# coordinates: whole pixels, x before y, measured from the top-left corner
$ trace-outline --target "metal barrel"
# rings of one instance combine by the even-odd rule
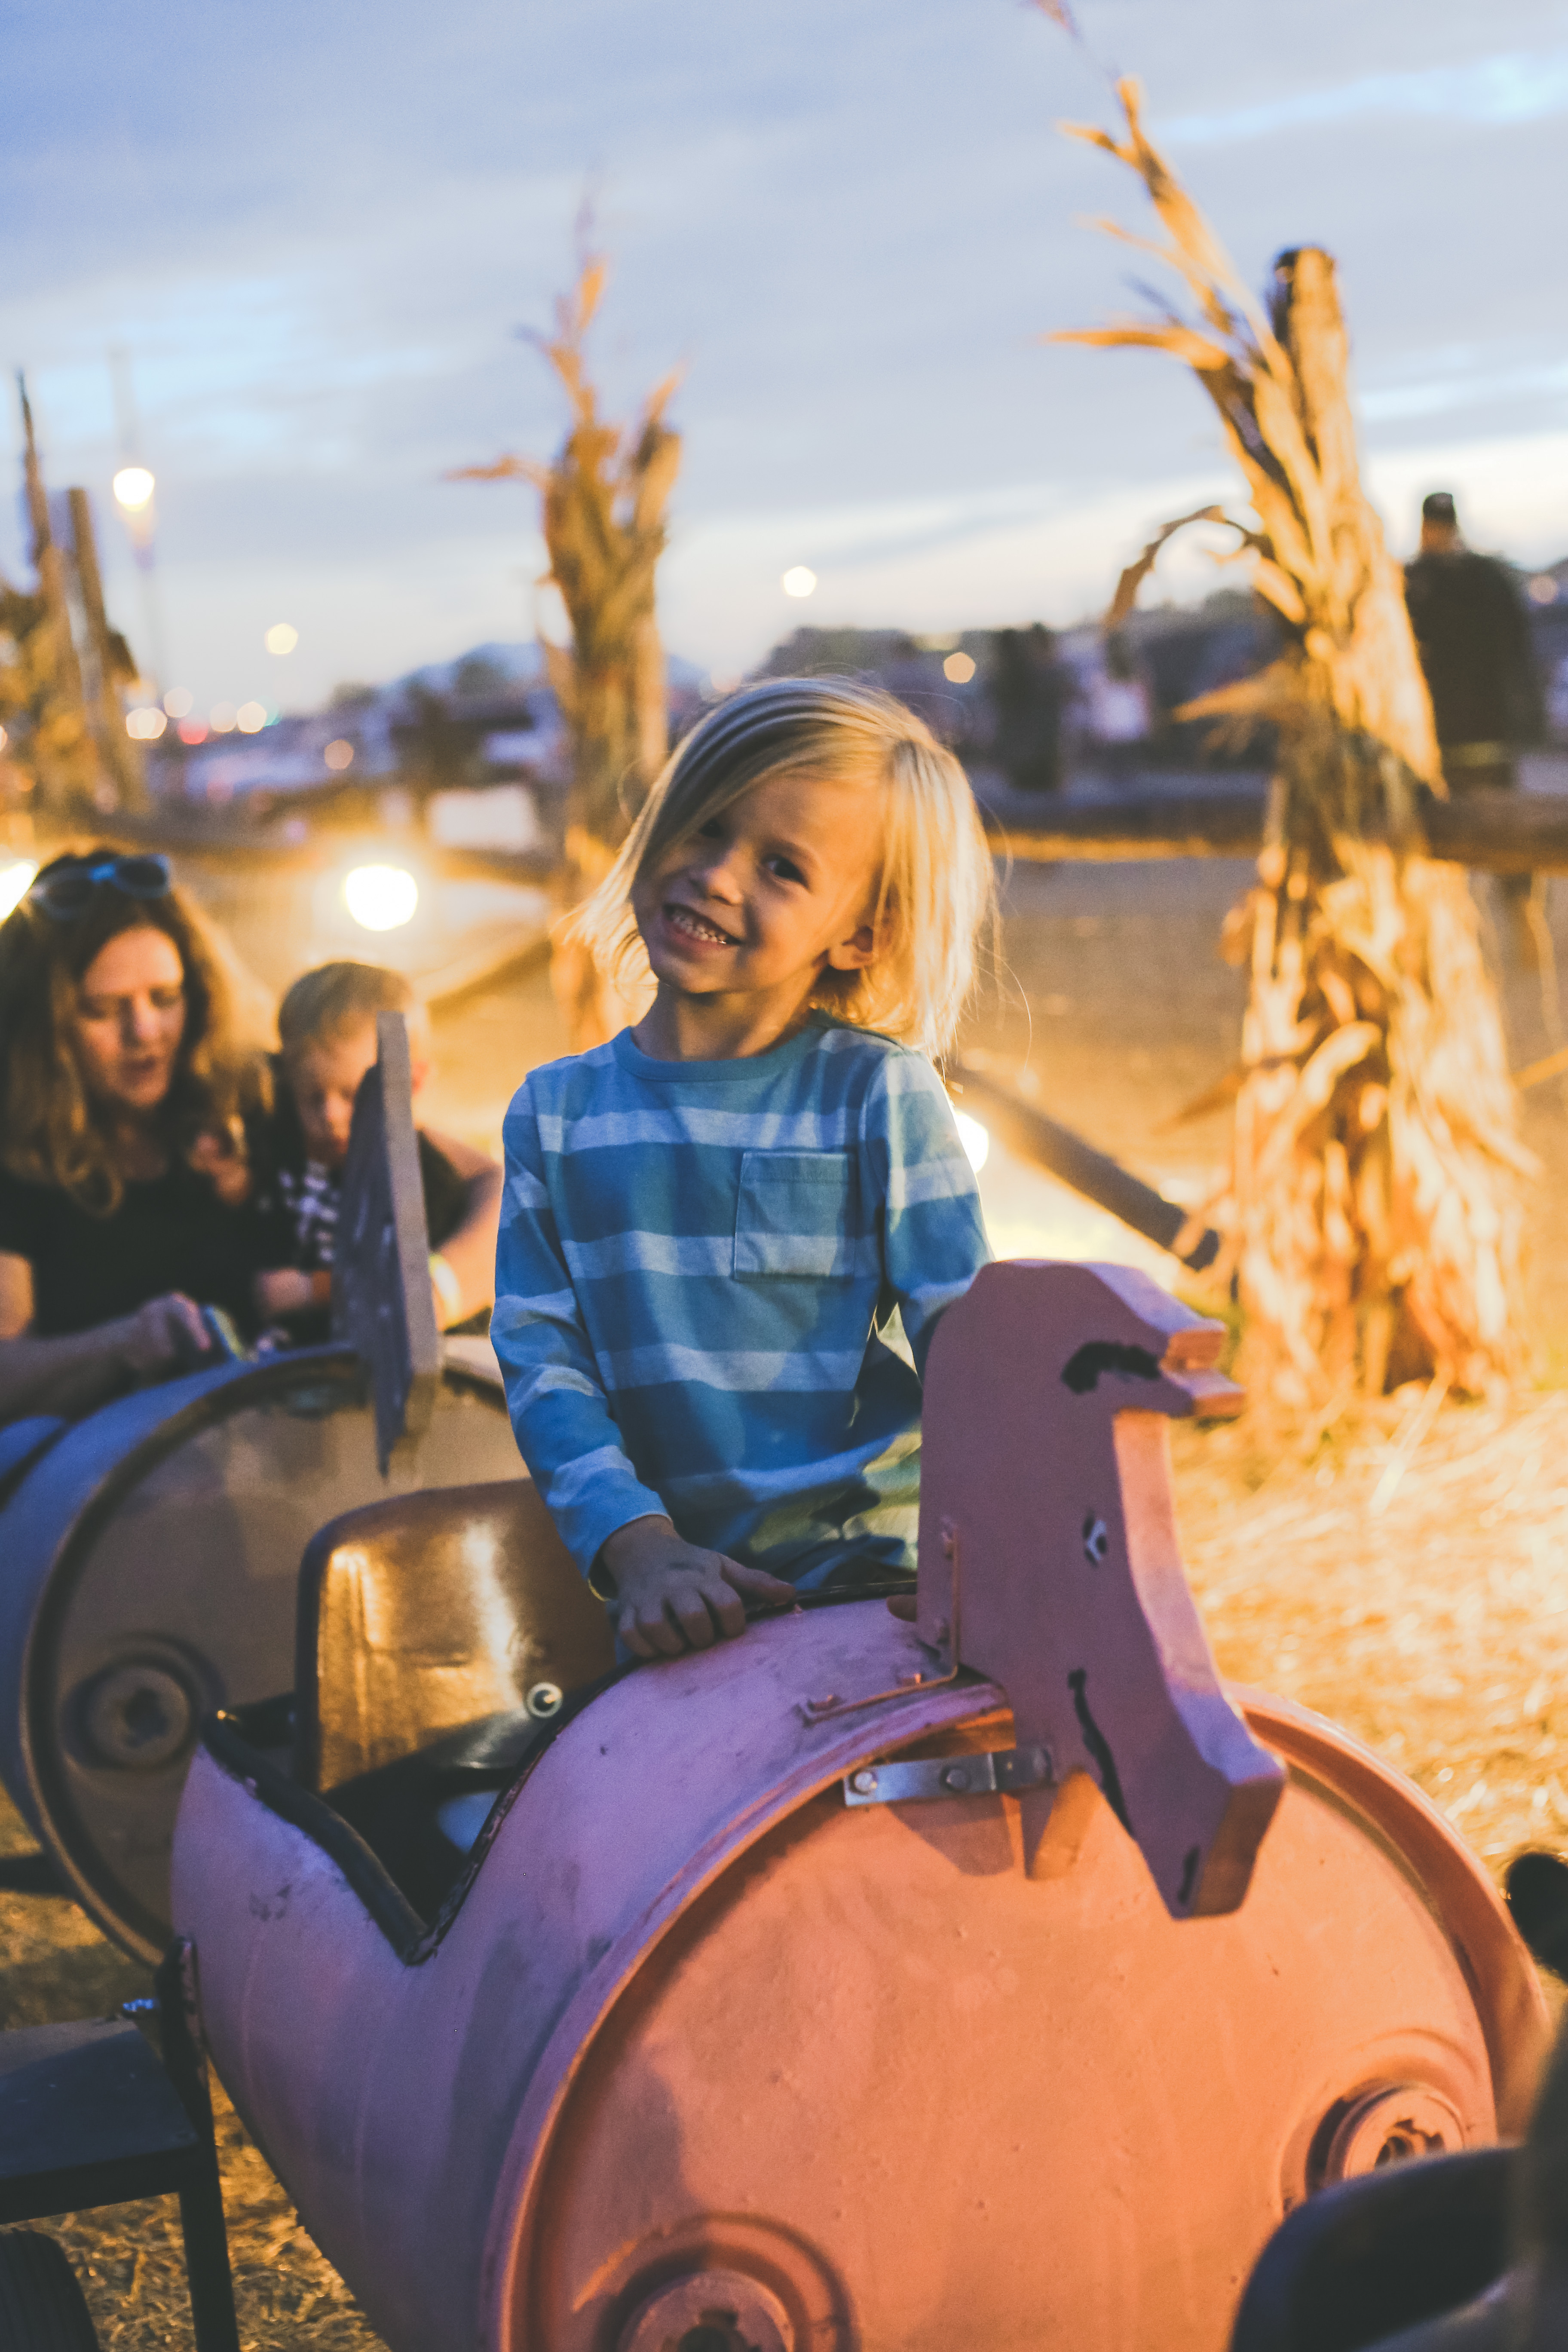
[[[397,1447],[384,1478],[377,1467],[374,1415],[359,1356],[338,1345],[205,1371],[124,1398],[67,1431],[28,1470],[0,1511],[0,1778],[82,1907],[124,1948],[147,1960],[160,1956],[169,1937],[168,1870],[173,1824],[199,1722],[215,1708],[283,1694],[293,1685],[297,1573],[306,1543],[327,1518],[392,1494],[521,1475],[499,1378],[488,1347],[448,1346],[435,1409],[422,1435]]]

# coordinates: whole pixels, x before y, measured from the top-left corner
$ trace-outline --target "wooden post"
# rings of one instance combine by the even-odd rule
[[[75,793],[90,792],[98,778],[98,763],[85,704],[82,682],[71,626],[65,560],[53,537],[25,377],[18,372],[17,381],[24,429],[26,492],[33,536],[34,562],[46,608],[47,637],[43,665],[51,684],[35,718],[32,744],[39,801],[66,815]]]
[[[988,836],[996,856],[1014,862],[1123,862],[1185,857],[1255,858],[1264,846],[1269,802],[1265,788],[1142,793],[1121,800],[1053,803],[1048,824],[1022,827],[988,821]],[[1411,819],[1413,843],[1427,859],[1496,874],[1568,872],[1568,793],[1535,793],[1491,791],[1418,803]]]
[[[121,807],[140,812],[148,805],[145,774],[139,746],[128,736],[115,681],[121,666],[107,619],[89,496],[84,487],[72,487],[68,492],[75,569],[94,658],[99,743],[104,764],[118,788]]]

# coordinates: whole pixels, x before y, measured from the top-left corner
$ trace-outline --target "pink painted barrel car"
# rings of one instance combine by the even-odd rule
[[[1222,2352],[1250,2265],[1285,2211],[1321,2186],[1407,2155],[1478,2145],[1521,2130],[1547,2037],[1544,2008],[1525,1951],[1478,1864],[1415,1788],[1326,1721],[1219,1684],[1179,1560],[1167,1446],[1170,1416],[1234,1411],[1240,1395],[1214,1368],[1221,1333],[1125,1270],[1015,1262],[987,1269],[939,1328],[927,1374],[918,1603],[838,1598],[752,1624],[738,1643],[617,1671],[603,1623],[526,1483],[379,1505],[326,1528],[306,1556],[293,1746],[268,1753],[265,1727],[221,1718],[195,1754],[174,1837],[173,1914],[194,1948],[204,2027],[220,2077],[326,2252],[395,2352]]]

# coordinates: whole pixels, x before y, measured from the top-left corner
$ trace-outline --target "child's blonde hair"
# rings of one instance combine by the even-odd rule
[[[650,975],[631,906],[631,890],[646,868],[768,775],[785,774],[879,786],[887,793],[887,827],[875,913],[877,950],[872,963],[855,971],[823,971],[809,1002],[847,1022],[888,1034],[938,1059],[948,1050],[974,980],[977,941],[995,917],[995,890],[991,855],[964,771],[920,718],[890,696],[846,679],[785,678],[742,689],[699,723],[665,767],[606,876],[562,928],[565,936],[582,942],[629,997],[646,988]]]
[[[279,1041],[286,1061],[311,1045],[323,1044],[361,1027],[382,1011],[402,1011],[411,1021],[423,1015],[425,1009],[413,985],[405,976],[390,969],[342,960],[318,967],[299,977],[284,994],[278,1013]]]

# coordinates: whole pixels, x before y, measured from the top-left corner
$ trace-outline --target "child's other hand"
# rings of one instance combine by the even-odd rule
[[[279,1268],[258,1274],[254,1282],[254,1297],[258,1313],[265,1318],[299,1311],[318,1302],[310,1273],[289,1268]]]
[[[252,1191],[251,1172],[245,1157],[229,1136],[205,1130],[194,1139],[186,1154],[189,1166],[207,1179],[218,1199],[228,1207],[243,1206]]]
[[[795,1601],[794,1587],[776,1578],[684,1541],[668,1519],[651,1517],[628,1523],[607,1539],[599,1553],[599,1569],[616,1586],[609,1614],[618,1637],[635,1655],[646,1658],[678,1655],[689,1648],[704,1649],[721,1638],[734,1638],[745,1629],[745,1600],[782,1607]]]

